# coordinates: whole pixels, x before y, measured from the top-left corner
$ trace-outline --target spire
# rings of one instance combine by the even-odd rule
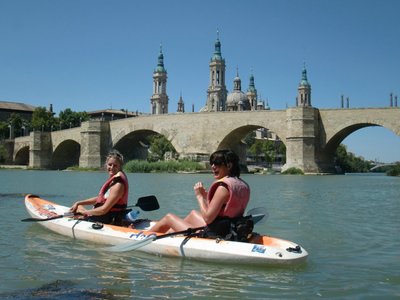
[[[180,92],[180,99],[179,97],[178,103],[183,103],[182,92]]]
[[[237,73],[235,78],[234,79],[234,90],[239,91],[241,91],[241,80],[238,73],[238,65],[236,68]]]
[[[307,72],[306,67],[304,62],[304,64],[302,73],[302,77],[300,85],[303,86],[310,86],[309,82],[308,84],[307,76]]]
[[[221,49],[221,44],[219,38],[219,32],[217,29],[217,38],[215,44],[215,49],[214,54],[212,58],[213,62],[215,60],[222,60]]]
[[[156,70],[156,72],[166,72],[165,68],[164,67],[164,58],[162,50],[162,43],[160,43],[160,53],[158,57],[158,62]]]
[[[180,92],[180,97],[178,101],[178,105],[177,112],[181,112],[181,113],[185,112],[184,106],[184,102],[182,96],[182,92]]]
[[[256,90],[255,85],[253,72],[251,72],[249,83],[248,92],[256,92]]]

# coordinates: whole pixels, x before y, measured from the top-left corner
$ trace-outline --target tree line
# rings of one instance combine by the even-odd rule
[[[13,130],[14,137],[24,136],[31,131],[52,131],[66,129],[80,126],[82,122],[89,120],[89,115],[85,112],[76,112],[68,108],[60,112],[58,117],[55,116],[53,112],[48,111],[45,107],[38,107],[33,111],[31,120],[23,118],[19,113],[11,113],[9,118],[5,121],[0,121],[0,139],[5,139],[10,137],[10,125]]]

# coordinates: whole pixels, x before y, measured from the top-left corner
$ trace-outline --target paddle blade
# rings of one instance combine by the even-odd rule
[[[151,211],[159,209],[160,207],[157,199],[156,196],[152,195],[148,196],[146,196],[138,198],[137,204],[135,206],[139,207],[144,211]]]
[[[105,251],[116,252],[122,252],[131,251],[136,249],[147,245],[157,239],[156,235],[152,235],[142,240],[133,240],[122,244],[116,245],[110,247],[104,248]]]
[[[254,208],[249,210],[246,215],[247,216],[251,215],[253,219],[254,224],[260,225],[265,223],[265,222],[268,218],[269,214],[266,208],[264,207],[257,207],[259,208]]]

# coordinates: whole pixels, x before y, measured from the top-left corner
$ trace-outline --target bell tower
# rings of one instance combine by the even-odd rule
[[[311,86],[308,81],[307,78],[307,72],[304,64],[302,74],[302,78],[300,83],[298,87],[298,95],[296,101],[296,106],[305,107],[312,107],[311,102]]]
[[[153,73],[153,94],[151,98],[151,114],[168,114],[168,103],[169,99],[166,92],[167,76],[167,72],[164,66],[164,57],[162,51],[162,45],[160,45],[160,53],[158,57],[158,63],[156,68]]]
[[[215,50],[210,62],[209,66],[210,70],[210,77],[209,86],[207,92],[207,101],[206,105],[207,111],[225,111],[226,109],[227,90],[225,84],[225,61],[222,57],[221,52],[221,44],[219,38],[219,33],[217,30],[217,39],[215,43]]]
[[[250,103],[251,109],[252,110],[257,110],[257,106],[258,102],[257,97],[257,90],[255,87],[254,79],[254,75],[252,73],[250,76],[250,80],[248,89],[246,94]]]

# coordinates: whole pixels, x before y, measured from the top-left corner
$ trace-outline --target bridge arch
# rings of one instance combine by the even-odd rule
[[[141,130],[136,130],[128,133],[122,136],[120,136],[112,142],[113,148],[118,150],[124,157],[125,161],[137,159],[146,159],[149,146],[148,141],[147,142],[148,137],[152,135],[157,134],[157,132],[150,130],[145,129]]]
[[[73,142],[77,144],[81,144],[81,129],[80,127],[76,127],[71,129],[66,129],[58,131],[54,131],[50,133],[51,144],[52,146],[53,152],[57,151],[57,148],[62,147],[63,147],[63,143],[67,141]]]
[[[324,149],[326,154],[333,157],[333,154],[334,156],[336,150],[344,139],[353,133],[363,128],[380,126],[380,125],[365,123],[361,123],[359,124],[352,124],[345,127],[338,131],[327,143]]]
[[[14,160],[15,164],[20,165],[29,165],[29,147],[30,146],[26,145],[22,147],[18,149],[18,150],[15,154]]]
[[[118,150],[124,157],[125,161],[134,160],[136,159],[141,160],[146,160],[148,157],[148,153],[150,145],[149,137],[156,135],[160,135],[164,136],[168,139],[168,136],[162,133],[153,130],[145,129],[141,129],[130,132],[124,136],[120,136],[116,141],[113,141],[113,148]],[[172,145],[175,149],[174,141],[170,141]]]
[[[51,169],[62,170],[72,166],[79,166],[80,152],[81,148],[80,144],[73,140],[68,139],[64,141],[59,144],[53,152],[51,163]]]
[[[14,163],[20,165],[29,165],[29,157],[30,141],[29,136],[22,136],[24,137],[19,137],[15,140],[14,147],[12,155]]]
[[[382,108],[372,109],[366,108],[364,109],[329,109],[319,110],[319,112],[322,126],[319,131],[324,133],[321,136],[321,148],[330,151],[335,150],[344,139],[352,133],[362,128],[369,127],[380,126],[392,131],[397,135],[400,136],[400,125],[399,121],[400,113],[399,109]]]
[[[248,153],[248,146],[243,139],[250,133],[255,131],[255,130],[263,128],[269,131],[273,132],[273,131],[268,128],[262,127],[258,125],[244,125],[236,128],[229,132],[222,140],[218,145],[218,149],[231,149],[238,154],[242,163],[246,165]],[[284,143],[278,135],[274,132],[277,137],[280,142]]]

